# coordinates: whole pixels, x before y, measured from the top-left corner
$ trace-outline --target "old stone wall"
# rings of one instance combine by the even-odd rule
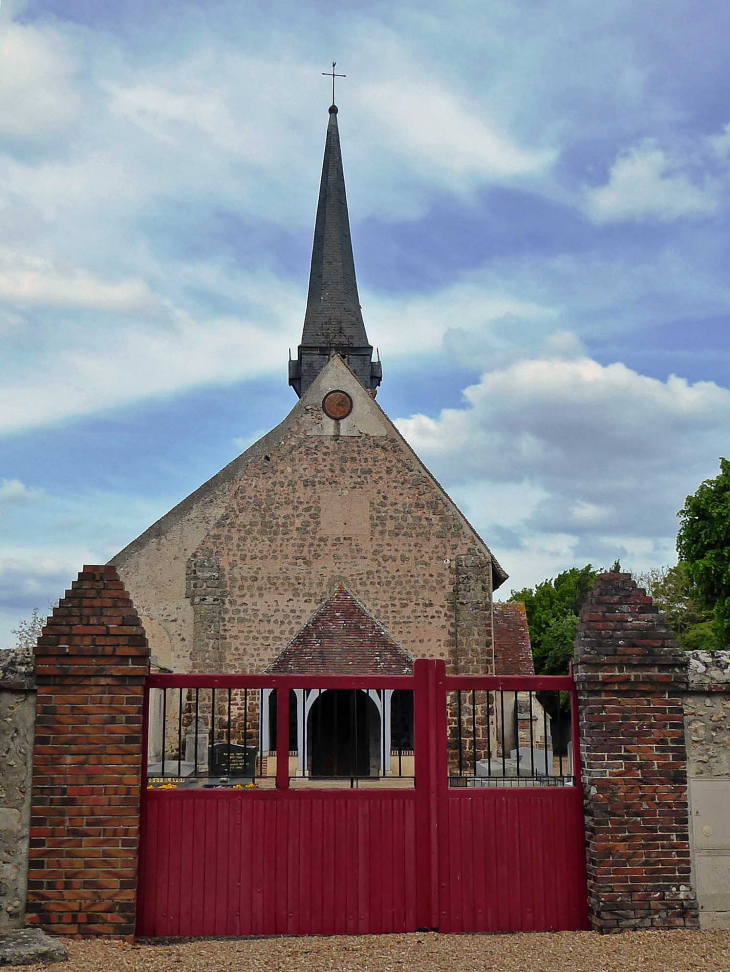
[[[450,671],[486,673],[492,669],[491,590],[494,566],[488,550],[346,366],[334,358],[287,421],[286,433],[250,460],[226,508],[187,563],[187,591],[194,610],[192,670],[257,671],[267,668],[341,582],[400,646],[413,657],[444,658]],[[320,398],[334,386],[350,394],[354,410],[345,422],[324,417]]]
[[[688,692],[684,697],[684,718],[688,763],[692,844],[693,879],[697,890],[701,926],[707,928],[730,928],[730,651],[706,652],[690,652]]]
[[[35,713],[35,690],[32,654],[28,651],[0,651],[0,934],[23,925],[27,881],[28,839],[33,741]]]
[[[580,737],[585,806],[589,915],[593,927],[602,931],[647,928],[693,927],[697,925],[697,902],[692,888],[683,699],[688,687],[688,657],[678,647],[663,618],[643,590],[638,589],[630,574],[611,573],[600,575],[583,608],[576,637],[574,671],[579,701]]]

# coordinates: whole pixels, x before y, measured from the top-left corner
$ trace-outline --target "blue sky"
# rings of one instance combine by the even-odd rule
[[[511,576],[504,592],[584,562],[643,569],[673,562],[676,512],[700,481],[716,474],[730,434],[730,231],[729,6],[725,2],[537,0],[460,0],[414,3],[173,0],[5,0],[0,7],[0,612],[0,647],[35,605],[44,612],[84,562],[103,562],[285,415],[296,400],[286,384],[286,359],[301,334],[316,197],[327,116],[329,62],[348,75],[337,96],[360,295],[370,339],[380,350],[385,375],[378,400],[475,524]]]

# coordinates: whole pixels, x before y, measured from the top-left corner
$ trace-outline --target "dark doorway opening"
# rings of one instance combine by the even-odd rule
[[[359,777],[379,774],[380,716],[376,704],[364,691],[354,690],[330,690],[323,692],[316,698],[309,711],[307,728],[308,758],[311,776],[324,777]]]

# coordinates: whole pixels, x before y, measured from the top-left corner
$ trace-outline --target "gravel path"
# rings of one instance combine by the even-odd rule
[[[357,937],[190,940],[173,943],[131,944],[110,941],[68,942],[70,960],[53,966],[53,972],[258,972],[365,972],[477,972],[481,970],[516,972],[676,972],[687,970],[720,970],[730,972],[730,931],[696,932],[676,931],[631,933],[617,936],[602,936],[592,933],[569,933],[490,936],[418,934]]]

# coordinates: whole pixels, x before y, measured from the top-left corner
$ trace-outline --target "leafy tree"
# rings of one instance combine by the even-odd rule
[[[684,507],[679,511],[680,525],[677,540],[677,551],[685,566],[693,590],[702,606],[713,612],[714,627],[720,646],[730,644],[730,461],[721,457],[719,475],[702,483],[694,493],[686,498]]]
[[[712,611],[706,608],[697,595],[690,580],[686,564],[680,561],[676,566],[655,568],[643,573],[635,573],[634,578],[641,587],[645,588],[657,607],[664,613],[668,624],[676,636],[680,645],[687,650],[701,649],[710,650],[722,647],[718,639],[712,623]]]
[[[25,620],[20,621],[18,627],[12,630],[12,634],[15,635],[16,641],[14,648],[25,650],[33,650],[45,624],[45,616],[41,616],[37,607],[32,610],[30,618]]]
[[[567,674],[573,648],[573,643],[581,603],[595,581],[597,573],[590,564],[581,568],[575,567],[558,574],[554,579],[547,579],[534,587],[512,592],[509,600],[525,603],[536,674]]]

